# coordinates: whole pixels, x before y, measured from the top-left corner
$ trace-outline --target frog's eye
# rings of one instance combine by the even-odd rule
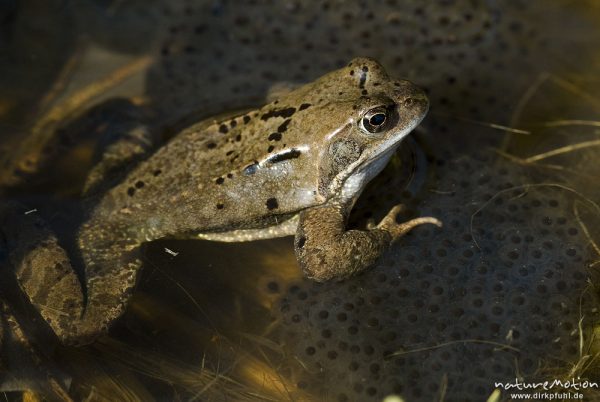
[[[366,112],[360,122],[361,129],[369,133],[377,133],[382,131],[385,127],[389,117],[389,110],[384,107],[376,107]]]

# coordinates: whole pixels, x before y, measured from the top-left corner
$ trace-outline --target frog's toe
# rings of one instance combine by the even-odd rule
[[[366,223],[366,227],[368,230],[372,230],[377,228],[379,226],[373,218],[369,218]]]
[[[405,206],[402,204],[397,204],[390,209],[386,215],[379,224],[374,227],[384,229],[397,225],[396,218],[398,214],[405,210]]]
[[[396,218],[397,215],[404,210],[404,205],[398,204],[392,207],[378,225],[374,227],[378,229],[383,229],[391,232],[391,228],[397,225]],[[368,229],[374,229],[373,227]]]
[[[432,224],[436,226],[441,228],[443,225],[441,221],[436,218],[432,217],[419,217],[400,224],[395,224],[394,226],[385,228],[392,234],[393,240],[398,239],[403,236],[411,230],[416,227],[425,224]]]
[[[405,206],[402,204],[398,204],[391,208],[387,215],[385,216],[377,226],[377,228],[382,229],[390,233],[393,240],[395,240],[403,236],[415,227],[425,224],[432,224],[439,227],[442,227],[442,222],[436,218],[432,217],[420,217],[401,223],[397,223],[397,215],[401,212],[405,210]]]

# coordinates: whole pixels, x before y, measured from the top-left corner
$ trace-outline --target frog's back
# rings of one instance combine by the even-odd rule
[[[289,122],[286,118],[291,112],[291,108],[283,108],[279,113],[275,107],[275,120],[279,120],[280,131],[263,132],[264,124],[252,124],[252,119],[261,119],[265,112],[255,111],[222,120],[208,119],[192,126],[183,131],[136,168],[102,200],[94,214],[100,218],[110,214],[113,219],[137,222],[131,227],[143,231],[143,237],[148,240],[168,234],[179,235],[186,232],[198,232],[227,231],[234,228],[262,228],[292,217],[298,210],[318,202],[317,195],[312,185],[292,187],[281,184],[294,168],[291,162],[303,156],[297,151],[280,155],[277,150],[286,148],[288,144],[282,141],[282,131]],[[276,158],[265,159],[269,154]],[[277,163],[271,163],[279,156]]]
[[[357,59],[346,67],[335,71],[299,88],[259,109],[224,119],[208,119],[185,130],[138,167],[103,199],[94,213],[97,220],[106,219],[131,227],[132,234],[150,240],[170,235],[182,236],[188,233],[227,232],[232,230],[265,228],[289,219],[304,210],[324,203],[343,191],[336,177],[362,155],[367,156],[370,143],[381,137],[362,133],[356,124],[363,109],[391,101],[389,97],[404,88],[400,82],[392,82],[378,63],[369,59]],[[359,193],[362,186],[360,179],[352,189],[349,199]]]

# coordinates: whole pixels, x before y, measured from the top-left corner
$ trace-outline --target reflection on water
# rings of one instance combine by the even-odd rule
[[[549,2],[391,1],[267,2],[189,1],[155,2],[5,2],[0,10],[1,30],[7,52],[0,62],[0,100],[3,196],[23,202],[46,220],[66,239],[79,222],[74,208],[102,129],[72,123],[94,104],[115,97],[126,97],[147,108],[153,124],[165,140],[190,121],[260,103],[272,85],[283,82],[307,82],[361,54],[379,59],[392,75],[406,77],[427,88],[433,106],[427,118],[381,176],[375,179],[356,206],[350,224],[361,227],[370,218],[379,219],[392,205],[402,201],[408,207],[403,217],[433,215],[443,220],[444,229],[420,228],[397,244],[370,273],[341,283],[318,285],[302,280],[289,239],[236,244],[168,240],[149,244],[144,251],[144,272],[128,311],[107,336],[87,348],[58,346],[16,289],[2,249],[4,315],[3,390],[27,389],[26,398],[137,400],[379,400],[394,393],[408,400],[480,400],[492,393],[495,381],[587,378],[598,382],[594,336],[598,310],[594,291],[600,256],[598,169],[600,90],[597,78],[598,6],[593,2]],[[585,391],[592,401],[598,390]],[[99,115],[97,126],[110,116]]]

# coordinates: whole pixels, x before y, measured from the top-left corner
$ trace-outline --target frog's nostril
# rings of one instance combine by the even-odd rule
[[[404,107],[411,107],[417,105],[424,105],[428,104],[428,101],[426,97],[420,96],[412,96],[414,97],[410,97],[406,98],[403,102]]]

